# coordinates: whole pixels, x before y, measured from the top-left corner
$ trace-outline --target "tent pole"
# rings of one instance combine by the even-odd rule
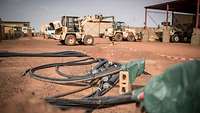
[[[200,0],[197,0],[197,2],[196,7],[197,5],[196,9],[197,7],[196,12],[196,27],[195,25],[196,29],[197,29],[199,25],[199,6]]]

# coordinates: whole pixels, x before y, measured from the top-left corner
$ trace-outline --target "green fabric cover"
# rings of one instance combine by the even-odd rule
[[[144,106],[147,112],[148,113],[200,113],[200,60],[193,60],[195,61],[190,61],[183,63],[175,65],[168,69],[162,74],[159,76],[157,76],[153,79],[145,86],[144,91],[144,101],[140,104]]]

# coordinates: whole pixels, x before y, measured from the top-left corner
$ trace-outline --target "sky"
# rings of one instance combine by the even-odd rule
[[[31,22],[31,25],[37,29],[35,30],[39,30],[40,25],[45,23],[49,23],[51,21],[61,20],[61,16],[67,15],[76,16],[85,16],[90,15],[101,14],[107,16],[115,16],[117,20],[126,22],[126,24],[130,26],[143,27],[144,25],[144,7],[146,6],[160,3],[169,1],[171,0],[0,0],[0,17],[2,20],[15,21],[27,21]],[[148,25],[151,26],[155,26],[165,19],[165,14],[149,13],[148,16]]]

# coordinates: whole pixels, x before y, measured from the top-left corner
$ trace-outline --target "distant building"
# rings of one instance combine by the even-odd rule
[[[30,27],[30,22],[26,22],[14,21],[2,21],[2,25],[10,27]]]
[[[0,18],[0,26],[1,40],[13,39],[23,36],[28,36],[26,35],[31,36],[32,34],[32,27],[30,27],[30,22],[13,21],[2,21]]]

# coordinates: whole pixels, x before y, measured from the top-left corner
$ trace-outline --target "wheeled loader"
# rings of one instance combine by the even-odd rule
[[[56,31],[57,34],[60,34],[60,43],[64,45],[73,46],[77,44],[92,45],[94,44],[94,37],[85,33],[82,27],[83,26],[82,23],[83,22],[79,17],[73,16],[62,16],[62,20],[61,21],[62,27],[61,27],[58,29]]]

